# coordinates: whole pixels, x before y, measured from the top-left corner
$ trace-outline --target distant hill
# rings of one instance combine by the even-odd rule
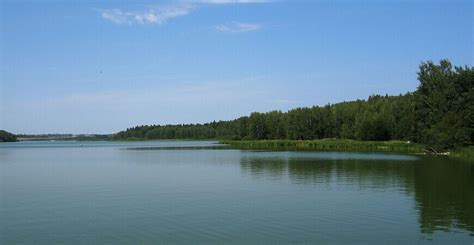
[[[0,142],[13,142],[17,141],[17,139],[16,135],[13,134],[4,130],[0,130]]]

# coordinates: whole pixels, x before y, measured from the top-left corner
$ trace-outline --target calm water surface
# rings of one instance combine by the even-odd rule
[[[323,243],[419,243],[474,244],[474,165],[443,158],[433,158],[388,154],[317,152],[281,152],[245,151],[215,147],[215,142],[156,141],[152,142],[25,142],[0,144],[0,244],[202,244]]]

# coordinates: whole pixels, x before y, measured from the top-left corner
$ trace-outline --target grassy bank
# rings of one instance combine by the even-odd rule
[[[460,158],[461,159],[469,161],[474,162],[474,146],[468,146],[470,147],[466,147],[452,151],[450,155],[450,157]]]
[[[419,144],[409,143],[401,141],[361,141],[337,139],[324,139],[322,140],[263,140],[241,141],[220,141],[220,143],[226,144],[239,149],[261,149],[284,150],[301,150],[324,151],[344,151],[387,152],[412,153],[424,153],[424,147]]]

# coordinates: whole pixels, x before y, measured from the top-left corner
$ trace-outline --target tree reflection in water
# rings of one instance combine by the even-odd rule
[[[427,157],[405,158],[394,155],[389,155],[388,160],[384,160],[382,155],[376,154],[343,153],[342,157],[338,157],[338,153],[260,152],[247,152],[241,159],[241,170],[257,179],[269,179],[273,181],[288,181],[294,184],[315,185],[319,188],[328,188],[332,185],[345,185],[360,188],[366,188],[395,191],[400,191],[414,197],[416,205],[421,232],[430,234],[437,230],[452,231],[459,229],[464,229],[474,235],[474,165],[469,163],[441,157]]]

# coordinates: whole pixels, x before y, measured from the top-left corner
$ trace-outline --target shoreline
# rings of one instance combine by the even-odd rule
[[[370,152],[401,153],[417,155],[435,156],[455,158],[474,162],[474,146],[469,146],[444,152],[429,152],[424,145],[415,143],[410,143],[402,141],[361,141],[342,139],[322,139],[320,140],[246,140],[242,141],[232,140],[220,140],[219,143],[228,145],[237,149],[258,150],[283,150],[306,151],[336,151],[359,152]]]
[[[221,140],[219,143],[242,149],[264,149],[287,150],[318,151],[340,151],[379,152],[390,152],[401,153],[420,154],[424,154],[424,148],[421,144],[410,143],[399,141],[361,141],[341,139],[323,139],[319,140],[244,140],[240,141],[230,140]]]
[[[351,152],[372,152],[395,153],[430,156],[446,157],[458,159],[474,163],[474,146],[467,146],[446,151],[440,152],[434,152],[427,150],[427,147],[421,144],[402,141],[361,141],[345,139],[331,139],[309,140],[230,140],[208,139],[146,139],[140,138],[118,139],[99,139],[89,138],[89,139],[33,140],[31,141],[71,141],[80,142],[89,141],[118,142],[156,141],[215,141],[220,144],[223,144],[236,149],[249,150],[272,150],[281,151],[285,150],[294,151],[328,151]],[[22,140],[18,140],[14,142],[25,142]]]

